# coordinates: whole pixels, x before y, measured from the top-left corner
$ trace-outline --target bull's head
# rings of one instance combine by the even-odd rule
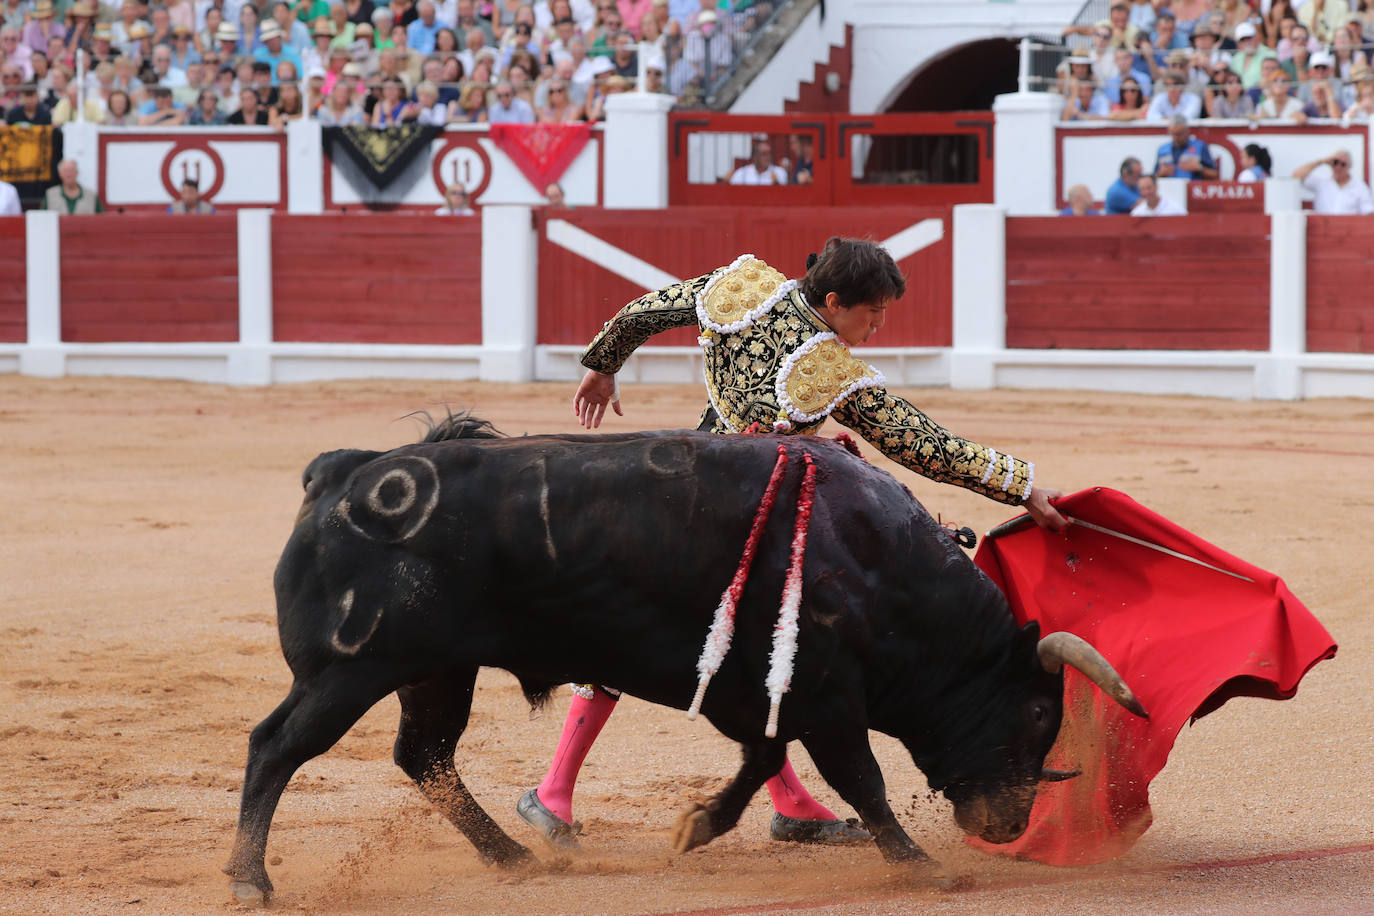
[[[1125,708],[1142,717],[1148,715],[1120,676],[1097,650],[1081,638],[1061,631],[1040,639],[1038,623],[1032,622],[1019,632],[1013,663],[1022,671],[993,703],[984,720],[972,726],[978,734],[966,759],[954,765],[955,772],[941,788],[953,804],[956,821],[965,832],[992,843],[1010,843],[1025,831],[1039,782],[1072,778],[1078,772],[1047,770],[1042,766],[1059,733],[1063,710],[1062,666],[1074,667]]]

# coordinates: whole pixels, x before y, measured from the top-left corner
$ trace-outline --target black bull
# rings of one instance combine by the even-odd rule
[[[686,710],[694,695],[697,659],[723,589],[734,572],[781,441],[792,458],[738,609],[734,644],[711,683],[700,712],[742,747],[743,762],[734,780],[709,802],[680,818],[674,844],[682,852],[731,830],[756,790],[782,767],[787,741],[800,739],[823,777],[860,816],[888,860],[926,860],[895,820],[867,736],[872,728],[901,740],[934,789],[945,792],[963,829],[994,842],[1010,841],[1024,831],[1044,759],[1060,728],[1062,704],[1061,664],[1048,664],[1035,624],[1018,629],[1003,596],[898,481],[827,439],[682,433],[498,438],[480,421],[457,417],[441,424],[421,443],[387,452],[335,451],[316,457],[304,474],[306,497],[275,574],[280,641],[295,680],[285,701],[252,732],[235,849],[226,870],[241,898],[263,898],[273,890],[263,862],[268,832],[280,795],[298,767],[333,746],[368,709],[394,690],[402,703],[394,760],[490,862],[511,866],[530,858],[471,797],[454,766],[454,750],[468,720],[479,665],[505,668],[535,703],[561,683],[603,683],[655,703]],[[764,739],[768,658],[790,550],[803,453],[813,456],[817,472],[794,671],[775,739]]]

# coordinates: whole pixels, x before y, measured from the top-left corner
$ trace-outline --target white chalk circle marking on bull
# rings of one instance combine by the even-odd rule
[[[366,504],[370,510],[380,515],[388,517],[400,515],[410,510],[415,503],[418,490],[415,478],[407,471],[400,469],[392,469],[381,476],[369,491]],[[382,487],[393,481],[399,481],[403,492],[400,500],[393,505],[387,505],[382,498]]]
[[[410,539],[423,529],[430,519],[439,500],[440,488],[437,466],[427,457],[410,455],[379,459],[361,468],[349,491],[354,499],[343,498],[338,506],[350,526],[358,534],[371,540],[394,543]],[[400,488],[399,498],[388,498],[384,490],[398,483]]]
[[[375,633],[382,617],[382,610],[379,605],[372,613],[370,620],[363,620],[353,613],[356,593],[350,587],[339,601],[340,622],[331,638],[331,644],[337,651],[350,656],[356,655]],[[366,632],[356,636],[352,633],[345,633],[346,629],[356,631],[365,627]]]

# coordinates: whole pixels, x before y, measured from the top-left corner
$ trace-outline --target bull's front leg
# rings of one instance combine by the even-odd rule
[[[801,740],[822,776],[860,816],[885,859],[890,862],[936,863],[906,833],[899,824],[886,798],[884,778],[870,748],[866,729],[858,732],[811,734]]]
[[[766,782],[780,771],[786,758],[786,742],[773,740],[741,745],[743,757],[741,766],[735,777],[721,792],[705,803],[695,805],[680,816],[673,829],[672,840],[674,851],[680,854],[707,843],[734,828],[751,799]]]

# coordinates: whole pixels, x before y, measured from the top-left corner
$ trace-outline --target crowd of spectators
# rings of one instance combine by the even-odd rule
[[[772,12],[767,0],[389,0],[139,0],[0,0],[0,105],[9,124],[59,124],[78,119],[113,125],[161,126],[239,124],[281,126],[295,118],[316,118],[327,124],[387,127],[403,123],[564,122],[601,120],[607,96],[639,88],[694,103],[730,67],[755,27]]]
[[[1215,119],[1252,119],[1304,124],[1316,119],[1347,126],[1369,122],[1374,115],[1374,7],[1361,0],[1257,0],[1254,7],[1240,0],[1112,0],[1108,19],[1064,29],[1069,41],[1089,43],[1070,52],[1057,67],[1056,88],[1063,99],[1062,121],[1168,122],[1168,135],[1149,166],[1134,156],[1125,159],[1099,210],[1085,184],[1069,187],[1062,215],[1129,214],[1140,216],[1181,215],[1184,208],[1160,193],[1159,179],[1214,180],[1221,176],[1207,144],[1190,134],[1190,124]],[[1352,155],[1343,149],[1287,171],[1313,195],[1315,213],[1374,213],[1369,186],[1351,173]],[[1253,183],[1270,177],[1275,166],[1268,148],[1252,142],[1241,152],[1236,181]]]
[[[1113,0],[1108,18],[1092,24],[1068,26],[1063,32],[1075,42],[1088,41],[1064,59],[1057,70],[1056,89],[1063,96],[1062,120],[1166,121],[1180,114],[1189,120],[1251,118],[1305,123],[1313,119],[1366,124],[1374,114],[1374,71],[1369,60],[1374,49],[1374,7],[1361,0],[1306,0],[1295,5],[1289,0],[1256,0],[1257,8],[1235,0]]]

